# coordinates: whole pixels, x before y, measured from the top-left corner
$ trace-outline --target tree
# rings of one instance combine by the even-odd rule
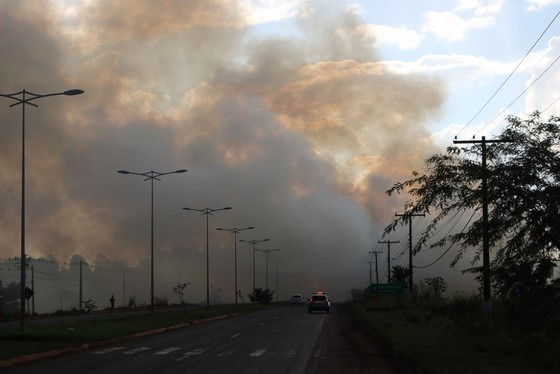
[[[437,297],[441,297],[441,295],[445,292],[447,288],[447,284],[443,278],[438,276],[439,277],[429,277],[424,280],[427,286],[428,290],[428,294]]]
[[[407,283],[409,279],[410,275],[409,268],[404,266],[398,265],[392,267],[392,282],[395,283]]]
[[[216,286],[212,285],[210,286],[211,290],[210,292],[212,297],[212,302],[215,304],[222,304],[222,289]]]
[[[272,301],[273,297],[273,291],[271,291],[267,289],[263,290],[262,288],[256,288],[253,293],[249,295],[250,301],[254,303],[269,303]]]
[[[177,282],[176,286],[173,286],[172,289],[173,293],[179,298],[180,302],[181,305],[185,305],[184,296],[185,291],[186,287],[191,284],[189,282],[185,282],[181,283],[182,282]]]
[[[507,118],[508,125],[497,138],[505,142],[487,144],[487,168],[489,213],[488,228],[491,248],[494,248],[491,269],[492,283],[501,296],[514,296],[530,292],[540,292],[549,285],[556,263],[560,240],[560,226],[558,198],[560,194],[560,117],[552,117],[547,121],[541,120],[539,112],[535,112],[526,121],[512,116]],[[481,275],[480,263],[483,226],[482,218],[474,219],[482,200],[481,182],[483,171],[480,164],[481,154],[481,144],[474,144],[466,147],[449,147],[446,153],[434,155],[425,161],[427,174],[413,173],[413,178],[393,186],[386,194],[392,194],[406,191],[413,197],[405,205],[406,213],[434,213],[434,217],[422,234],[414,249],[415,254],[425,247],[432,248],[447,247],[446,252],[454,247],[458,249],[450,266],[455,266],[468,248],[477,248],[469,272]],[[459,233],[445,235],[442,239],[428,244],[446,217],[456,213],[467,213],[471,218]],[[401,217],[387,227],[386,232],[393,231],[403,218]]]

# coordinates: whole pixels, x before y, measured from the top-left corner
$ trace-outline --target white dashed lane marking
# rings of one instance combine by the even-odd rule
[[[250,354],[251,357],[259,357],[263,355],[266,351],[265,349],[259,349]]]
[[[177,362],[188,358],[190,357],[199,355],[207,351],[210,348],[199,348],[192,351],[190,351],[186,353],[180,358],[176,360]]]
[[[126,347],[122,347],[122,346],[120,347],[113,347],[105,349],[98,351],[92,353],[94,354],[104,354],[120,350],[124,349]]]
[[[132,355],[146,351],[151,349],[151,347],[140,347],[138,348],[124,352],[123,354]]]
[[[181,349],[181,347],[172,347],[153,353],[156,355],[165,355]]]

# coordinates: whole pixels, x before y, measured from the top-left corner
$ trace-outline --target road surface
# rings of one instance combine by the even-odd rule
[[[147,337],[127,340],[114,344],[3,369],[2,373],[81,373],[161,373],[264,373],[317,374],[342,373],[346,374],[367,373],[388,374],[413,372],[409,370],[396,370],[384,352],[378,349],[379,345],[360,323],[353,319],[345,305],[334,305],[330,314],[318,313],[308,314],[306,306],[294,305],[283,305],[271,309],[191,326],[185,328]]]
[[[267,310],[188,327],[182,329],[85,351],[12,367],[2,370],[6,373],[81,373],[101,373],[105,374],[142,373],[304,373],[327,315],[323,314],[308,314],[305,306],[281,306]]]

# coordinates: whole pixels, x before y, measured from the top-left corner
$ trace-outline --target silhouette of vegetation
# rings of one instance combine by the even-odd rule
[[[524,305],[529,305],[536,300],[553,297],[559,305],[560,291],[558,282],[552,282],[557,264],[560,244],[560,117],[552,117],[544,121],[536,111],[526,120],[511,116],[507,118],[508,125],[497,138],[505,142],[487,144],[487,166],[489,215],[488,226],[492,259],[490,264],[492,284],[499,297],[526,298]],[[434,243],[430,241],[446,217],[456,213],[467,213],[467,217],[480,209],[482,198],[481,144],[473,144],[462,147],[450,146],[445,153],[434,155],[425,161],[426,173],[413,172],[413,178],[394,185],[386,194],[408,192],[412,198],[404,205],[406,213],[433,214],[432,220],[417,241],[414,250],[415,254],[426,248],[455,248],[456,252],[450,266],[455,266],[467,250],[474,249],[475,254],[468,272],[476,274],[478,281],[482,280],[481,260],[483,229],[482,217],[476,218],[459,233],[449,234]],[[385,229],[387,234],[404,222],[402,216]]]
[[[256,288],[253,293],[249,295],[250,301],[253,303],[270,303],[273,299],[273,294],[274,292],[267,289],[263,290],[262,288]]]
[[[136,298],[137,297],[133,296],[129,298],[128,304],[128,308],[133,309],[131,308],[135,308],[137,307],[137,303]]]
[[[392,267],[391,278],[391,282],[394,283],[408,283],[409,281],[410,273],[408,267],[398,265]]]
[[[210,292],[213,305],[214,304],[222,304],[222,289],[214,285],[211,285],[210,288]]]
[[[94,300],[90,299],[83,301],[84,305],[84,309],[86,313],[89,313],[94,311],[98,308],[97,307]]]
[[[439,277],[429,277],[424,280],[424,284],[425,283],[427,287],[425,293],[426,296],[440,298],[447,289],[447,284],[443,278],[438,276]]]
[[[154,305],[157,306],[168,306],[169,304],[169,298],[167,297],[159,296],[155,296],[154,299]]]

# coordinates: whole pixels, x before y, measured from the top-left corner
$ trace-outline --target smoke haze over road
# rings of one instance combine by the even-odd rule
[[[87,93],[73,97],[54,97],[37,101],[39,108],[27,107],[27,254],[35,258],[50,257],[71,267],[80,258],[114,275],[98,270],[99,283],[88,286],[99,299],[121,292],[123,274],[119,269],[137,269],[138,280],[128,280],[129,294],[146,301],[149,288],[150,185],[139,177],[116,174],[119,169],[141,172],[188,169],[188,173],[166,176],[154,185],[155,203],[156,295],[168,295],[175,282],[190,282],[187,299],[197,302],[205,297],[206,256],[205,217],[180,208],[234,208],[210,216],[210,283],[223,290],[223,301],[233,301],[233,237],[214,228],[256,226],[240,234],[239,239],[271,239],[260,248],[281,248],[269,256],[270,282],[274,289],[277,271],[281,298],[295,292],[308,293],[321,287],[337,299],[348,298],[350,289],[366,287],[369,270],[364,262],[403,201],[383,194],[391,185],[422,165],[424,158],[439,150],[431,143],[425,124],[438,115],[445,95],[442,83],[428,76],[390,74],[379,61],[374,45],[375,35],[362,31],[360,17],[345,1],[306,1],[296,8],[292,31],[284,33],[264,32],[245,2],[209,0],[152,2],[116,1],[58,1],[50,2],[22,1],[0,3],[0,93],[10,93],[25,89],[42,94],[80,87]],[[0,258],[19,256],[21,110],[2,98],[0,150],[0,236]],[[243,295],[251,292],[252,255],[250,244],[238,243],[239,281]],[[257,252],[257,287],[264,287],[265,255]],[[47,277],[40,282],[57,296],[59,284]]]

